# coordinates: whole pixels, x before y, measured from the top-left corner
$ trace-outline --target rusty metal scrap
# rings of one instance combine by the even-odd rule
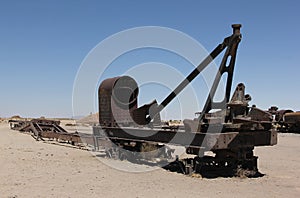
[[[284,109],[278,110],[278,108],[279,107],[273,106],[269,108],[267,112],[271,114],[273,117],[273,124],[275,129],[276,127],[278,131],[283,132],[300,133],[300,112],[295,112],[289,109]]]
[[[238,46],[241,40],[240,24],[232,25],[233,31],[232,35],[228,37],[212,51],[208,57],[202,62],[158,105],[155,99],[152,103],[143,105],[139,107],[136,99],[138,91],[137,85],[133,79],[127,76],[108,79],[103,81],[99,88],[99,117],[103,117],[108,116],[105,123],[100,119],[99,126],[93,126],[94,133],[103,133],[116,145],[115,149],[118,154],[121,152],[116,150],[119,147],[129,151],[142,152],[142,146],[144,143],[151,144],[155,147],[159,144],[171,144],[185,146],[187,154],[197,155],[192,159],[185,159],[174,161],[173,165],[179,166],[182,171],[187,174],[192,170],[204,174],[209,170],[220,170],[224,173],[237,172],[238,169],[246,169],[258,174],[257,163],[257,158],[253,153],[254,146],[260,146],[275,145],[277,142],[277,131],[272,128],[272,114],[262,110],[254,106],[249,107],[250,95],[245,94],[245,87],[241,82],[236,88],[231,99],[230,98],[236,54]],[[219,73],[216,75],[203,109],[199,114],[198,118],[191,120],[185,119],[183,128],[174,128],[159,126],[155,126],[154,121],[161,111],[203,70],[208,66],[210,62],[220,54],[225,49],[224,55],[219,68]],[[122,121],[118,122],[116,118],[119,116],[112,113],[116,105],[108,103],[111,101],[118,101],[117,98],[126,98],[118,108],[128,112],[123,114],[131,122],[125,126]],[[213,99],[223,74],[227,74],[226,88],[224,98],[221,102],[215,102]],[[203,156],[204,151],[213,151],[216,157]],[[117,80],[121,89],[114,89]],[[129,79],[130,83],[126,83],[126,79]],[[103,98],[109,102],[103,102]],[[108,92],[103,89],[105,86]],[[210,112],[218,109],[218,111]],[[104,108],[106,112],[102,111]]]
[[[231,89],[238,45],[241,41],[240,24],[236,24],[231,26],[233,31],[231,36],[225,38],[185,79],[159,104],[155,101],[138,107],[138,95],[139,91],[137,83],[132,77],[122,76],[106,79],[100,85],[98,90],[99,108],[99,125],[93,127],[93,135],[74,133],[69,133],[60,126],[58,121],[54,121],[42,119],[36,119],[29,121],[11,121],[11,128],[32,133],[37,140],[47,138],[66,141],[72,144],[84,142],[93,145],[95,150],[104,147],[106,156],[121,159],[134,159],[145,160],[148,151],[160,150],[168,144],[184,146],[187,154],[191,154],[195,157],[174,160],[164,167],[170,170],[178,170],[183,173],[188,174],[195,172],[202,175],[213,174],[228,176],[236,175],[241,170],[251,171],[248,176],[258,176],[257,157],[253,155],[254,146],[269,146],[277,144],[277,130],[273,129],[274,116],[287,121],[294,122],[300,118],[300,114],[286,114],[282,115],[274,108],[269,111],[263,111],[255,106],[249,107],[251,96],[245,93],[245,87],[243,83],[238,84],[231,98]],[[225,49],[219,69],[202,110],[195,119],[184,119],[182,128],[163,125],[160,119],[160,112]],[[213,100],[223,74],[227,74],[226,88],[223,100],[219,103]],[[158,152],[163,159],[171,157],[172,149],[166,148],[162,153]],[[212,151],[214,156],[205,155],[205,151]]]
[[[11,128],[11,129],[18,130],[21,132],[27,132],[31,134],[37,140],[43,140],[43,138],[55,139],[58,140],[62,141],[66,141],[74,145],[76,143],[81,143],[81,141],[80,137],[78,133],[69,133],[64,129],[60,126],[60,121],[43,119],[33,119],[29,121],[15,120],[11,120],[9,121]]]

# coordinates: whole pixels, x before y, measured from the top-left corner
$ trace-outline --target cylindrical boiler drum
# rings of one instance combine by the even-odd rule
[[[98,92],[99,100],[99,122],[101,126],[107,126],[128,125],[133,124],[133,121],[131,117],[133,110],[137,108],[138,87],[136,81],[132,78],[128,76],[122,76],[120,77],[110,78],[105,80],[100,84]]]

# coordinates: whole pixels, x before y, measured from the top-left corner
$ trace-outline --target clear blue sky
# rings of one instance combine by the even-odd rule
[[[253,99],[252,103],[264,109],[274,105],[295,110],[300,110],[300,101],[299,82],[300,66],[299,62],[300,52],[299,46],[300,24],[299,1],[182,1],[133,1],[82,1],[55,0],[41,1],[1,0],[0,5],[0,86],[1,93],[0,102],[0,117],[8,117],[17,114],[26,117],[37,117],[41,116],[58,117],[72,117],[72,96],[73,84],[78,68],[89,51],[105,38],[120,31],[130,28],[141,26],[163,26],[179,30],[193,37],[209,51],[231,33],[230,24],[235,23],[241,23],[243,36],[239,49],[234,77],[234,86],[239,82],[244,82],[248,93],[250,93]],[[93,111],[87,108],[87,112]]]

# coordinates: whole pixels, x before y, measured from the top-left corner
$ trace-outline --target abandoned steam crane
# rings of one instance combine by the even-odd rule
[[[188,174],[192,172],[197,172],[204,175],[208,172],[220,172],[230,175],[234,175],[240,169],[249,170],[257,174],[257,157],[253,155],[254,146],[262,146],[275,145],[277,142],[277,133],[272,127],[272,118],[270,114],[255,107],[249,107],[248,102],[252,99],[249,95],[245,93],[245,87],[242,83],[238,84],[231,99],[230,98],[237,49],[241,39],[240,29],[242,25],[236,24],[232,26],[233,30],[233,34],[228,37],[211,52],[186,78],[158,106],[157,101],[138,107],[138,96],[139,90],[136,81],[132,78],[128,76],[124,76],[106,79],[99,85],[99,122],[100,126],[94,126],[93,131],[94,135],[104,134],[113,144],[112,148],[107,150],[108,156],[114,156],[121,159],[140,158],[144,157],[147,152],[162,149],[165,144],[185,146],[187,154],[192,154],[194,158],[178,159],[167,166],[177,165],[181,168],[182,172]],[[184,128],[161,127],[160,116],[160,112],[203,70],[226,48],[224,56],[220,64],[219,71],[211,88],[203,109],[197,119],[191,120],[184,120]],[[213,99],[219,84],[221,77],[227,72],[226,89],[224,99],[220,102],[214,102]],[[211,151],[216,155],[212,156],[204,155],[205,151]]]

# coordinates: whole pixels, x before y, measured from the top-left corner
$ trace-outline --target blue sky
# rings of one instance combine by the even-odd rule
[[[276,105],[282,108],[290,108],[294,110],[300,110],[299,100],[300,96],[298,79],[300,71],[299,62],[300,48],[299,1],[176,1],[63,1],[59,0],[45,1],[29,1],[1,0],[0,5],[0,88],[1,92],[0,103],[0,117],[8,117],[17,114],[26,117],[38,117],[42,116],[55,117],[72,117],[72,98],[73,84],[78,70],[86,55],[100,42],[106,38],[122,30],[142,26],[162,26],[182,31],[195,39],[210,51],[227,36],[231,34],[230,24],[241,22],[243,38],[239,48],[234,76],[233,86],[240,82],[245,82],[247,92],[251,94],[253,100],[251,104],[255,104],[262,109],[266,109],[272,105]],[[169,57],[163,53],[158,55],[163,63]],[[174,68],[185,70],[178,64],[174,64]],[[95,109],[86,109],[87,114]],[[207,91],[203,91],[206,98]],[[191,68],[184,73],[188,74]],[[143,60],[149,60],[145,56]]]

